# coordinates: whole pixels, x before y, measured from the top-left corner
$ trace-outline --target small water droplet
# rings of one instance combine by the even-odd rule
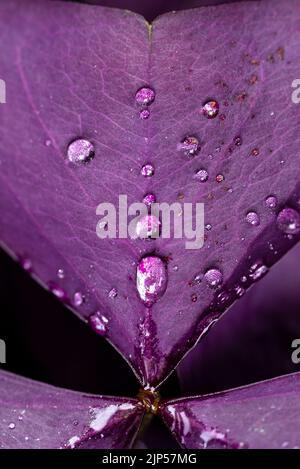
[[[65,301],[67,300],[67,296],[65,291],[58,285],[53,282],[50,282],[48,285],[49,289],[51,292],[53,294],[59,299],[63,301]]]
[[[108,318],[99,311],[97,311],[97,312],[91,315],[88,320],[89,326],[97,333],[102,336],[106,335],[107,332]]]
[[[8,427],[10,428],[8,429],[15,429],[15,425],[16,426],[14,423],[10,423]]]
[[[212,225],[210,224],[206,224],[205,227],[206,230],[209,231],[212,229]]]
[[[137,222],[136,227],[136,233],[137,237],[141,239],[150,238],[154,239],[159,237],[160,231],[160,222],[158,218],[156,216],[152,215],[141,216],[140,218]]]
[[[208,173],[205,169],[201,169],[196,172],[194,177],[201,182],[206,182],[208,179]]]
[[[153,89],[149,87],[141,87],[137,92],[135,96],[136,103],[139,105],[149,105],[154,101],[155,97],[155,93]]]
[[[115,299],[117,297],[118,293],[117,289],[113,287],[109,292],[108,295],[110,299]]]
[[[199,141],[196,137],[192,136],[186,136],[183,141],[179,144],[178,143],[177,149],[183,152],[186,156],[191,157],[195,156],[200,150],[200,145]]]
[[[244,295],[245,291],[246,290],[239,285],[238,284],[235,288],[235,292],[238,298],[239,297],[240,297]]]
[[[213,100],[209,100],[203,105],[202,110],[203,115],[209,119],[213,119],[214,118],[218,115],[219,111],[219,105],[217,101]]]
[[[278,202],[276,197],[274,196],[268,196],[265,201],[267,207],[271,209],[276,208]]]
[[[258,148],[255,148],[251,150],[251,155],[254,156],[258,156],[260,152]]]
[[[253,226],[259,226],[260,222],[260,220],[259,216],[256,212],[252,211],[251,211],[246,214],[246,219],[247,223],[248,223]]]
[[[156,202],[156,196],[152,193],[148,193],[150,194],[146,194],[143,199],[143,203],[147,206],[149,207],[154,203]]]
[[[224,175],[220,174],[219,173],[216,177],[216,182],[219,183],[223,182],[225,178]]]
[[[285,208],[278,214],[277,219],[277,226],[279,230],[286,234],[291,235],[298,234],[300,231],[300,217],[299,213],[295,210],[291,208]]]
[[[191,295],[191,301],[193,302],[197,302],[197,293],[196,295],[195,293]]]
[[[257,261],[250,267],[249,272],[250,272],[249,277],[254,281],[256,281],[263,277],[268,271],[268,269],[261,261]]]
[[[51,142],[52,143],[50,139],[48,139],[45,141],[45,145],[48,147],[51,146]]]
[[[240,136],[237,136],[234,140],[234,144],[237,146],[241,146],[242,144],[242,140]]]
[[[25,257],[24,258],[20,258],[20,264],[23,269],[28,272],[31,272],[32,270],[32,263],[30,259]]]
[[[222,284],[223,280],[223,276],[220,270],[213,268],[208,270],[207,270],[204,275],[204,278],[209,286],[213,288],[215,288]]]
[[[154,169],[153,165],[149,164],[145,164],[147,165],[143,165],[143,167],[141,169],[141,175],[145,177],[152,177],[154,174]]]
[[[89,140],[83,139],[77,139],[70,144],[67,151],[68,159],[71,163],[78,164],[86,163],[92,159],[95,155],[95,150],[94,146]]]
[[[166,266],[164,262],[158,257],[154,256],[147,256],[140,261],[137,267],[137,271],[136,284],[138,293],[142,301],[149,307],[159,299],[164,293],[166,289],[167,285],[168,278]]]
[[[75,292],[73,298],[73,302],[74,306],[78,307],[82,305],[84,300],[84,297],[80,291],[76,291],[78,292]]]
[[[173,271],[176,272],[178,271],[178,266],[176,265],[173,267]]]
[[[58,278],[63,279],[65,276],[64,270],[61,268],[59,270],[58,268],[57,274]]]
[[[139,114],[140,118],[143,120],[145,120],[149,118],[150,117],[150,113],[149,109],[142,109]]]

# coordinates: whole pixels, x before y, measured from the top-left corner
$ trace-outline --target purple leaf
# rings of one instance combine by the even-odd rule
[[[298,210],[299,108],[291,101],[292,83],[299,71],[300,7],[296,0],[252,2],[205,8],[161,16],[150,28],[143,18],[129,12],[77,4],[9,0],[0,3],[1,30],[0,41],[5,52],[0,59],[2,78],[7,84],[7,103],[0,108],[0,178],[1,240],[6,249],[20,258],[34,276],[85,320],[97,312],[90,324],[122,353],[143,384],[158,385],[195,342],[236,299],[236,288],[243,276],[247,275],[245,289],[297,242],[300,233],[286,236],[276,224],[276,215],[285,205]],[[96,235],[96,208],[100,202],[109,202],[118,207],[118,194],[127,194],[129,203],[140,202],[148,192],[154,193],[158,202],[204,202],[207,238],[201,250],[186,250],[185,239],[136,240],[114,239],[99,240]],[[167,286],[151,306],[142,303],[136,288],[136,268],[142,256],[160,256],[167,265]],[[134,94],[143,85],[151,85],[156,94],[148,119],[140,119]],[[82,137],[93,144],[93,151],[81,143],[89,163],[76,165],[67,162],[68,144]],[[187,136],[196,136],[202,149],[192,158],[178,149]],[[208,100],[216,100],[219,113],[215,119],[206,119],[201,106]],[[152,179],[140,175],[141,166],[152,162],[155,170]],[[194,174],[202,168],[208,172],[208,181],[200,182]],[[277,196],[277,206],[271,210],[264,200],[271,195]],[[212,279],[227,293],[207,286]],[[276,254],[267,248],[268,241],[276,245]]]
[[[0,375],[0,415],[1,429],[0,448],[10,448],[35,449],[44,448],[94,448],[115,449],[129,448],[139,428],[144,412],[135,399],[94,396],[58,388],[16,376],[1,370]]]
[[[209,448],[230,448],[234,449],[247,448],[300,448],[300,372],[256,384],[220,393],[199,397],[167,402],[162,409],[163,418],[183,447],[196,449]]]

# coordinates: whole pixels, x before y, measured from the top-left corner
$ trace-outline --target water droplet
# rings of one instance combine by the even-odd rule
[[[267,207],[271,209],[276,208],[278,202],[276,197],[274,196],[268,196],[265,201]]]
[[[107,332],[108,318],[99,311],[97,311],[97,312],[91,315],[88,320],[89,325],[94,331],[100,335],[104,336]]]
[[[20,258],[20,264],[23,269],[28,272],[31,272],[32,270],[32,263],[30,259],[25,257],[24,258]]]
[[[158,257],[154,256],[149,256],[142,259],[139,263],[137,267],[137,273],[136,284],[138,293],[142,301],[149,307],[159,299],[164,293],[166,289],[168,277],[165,263]]]
[[[245,291],[245,289],[238,285],[235,288],[235,292],[238,298],[239,297],[240,297],[244,295]]]
[[[196,295],[195,293],[191,295],[191,301],[193,302],[197,302],[197,293]]]
[[[216,182],[220,183],[224,181],[225,178],[224,175],[220,174],[219,173],[216,177]]]
[[[286,234],[292,235],[297,234],[300,232],[300,217],[299,213],[295,210],[291,208],[285,208],[278,214],[277,219],[277,226],[279,230]]]
[[[200,150],[200,145],[199,141],[196,137],[192,136],[186,136],[183,141],[179,144],[178,143],[177,149],[183,152],[186,156],[191,157],[196,155]]]
[[[250,273],[249,276],[253,281],[256,281],[263,277],[268,271],[268,268],[260,261],[258,261],[252,265],[249,270]]]
[[[69,145],[67,153],[69,161],[75,164],[79,164],[86,163],[92,159],[95,155],[95,150],[94,146],[89,140],[83,139],[78,139],[74,141]]]
[[[234,144],[237,146],[241,146],[242,145],[242,141],[241,137],[237,136],[234,140]]]
[[[173,271],[176,272],[178,271],[178,265],[176,265],[173,267]]]
[[[143,203],[147,206],[149,207],[154,203],[156,202],[156,196],[154,194],[150,193],[148,194],[146,194],[143,199]]]
[[[48,147],[51,146],[51,142],[52,143],[50,139],[48,139],[45,141],[45,145]]]
[[[208,173],[205,169],[201,169],[196,172],[194,177],[201,182],[206,182],[208,179]]]
[[[154,169],[153,165],[149,164],[145,164],[147,165],[143,165],[143,167],[141,169],[141,175],[145,177],[152,177],[154,174]]]
[[[259,216],[256,212],[252,211],[251,211],[246,214],[246,219],[247,223],[248,223],[253,226],[258,226],[260,224],[260,220]]]
[[[150,111],[147,109],[142,109],[139,114],[140,118],[143,120],[145,120],[149,118],[150,116]]]
[[[53,282],[51,282],[48,284],[50,292],[53,294],[59,299],[63,301],[65,301],[67,300],[67,296],[65,291],[58,285]]]
[[[260,152],[258,148],[255,148],[251,150],[251,155],[254,156],[258,156]]]
[[[84,300],[84,297],[80,291],[79,291],[75,292],[75,293],[73,297],[73,302],[74,306],[78,307],[82,305]]]
[[[209,100],[203,105],[202,110],[203,115],[209,119],[215,118],[218,115],[219,111],[219,105],[217,101],[213,100]]]
[[[213,268],[208,270],[207,270],[205,274],[204,273],[204,278],[209,286],[213,288],[215,288],[222,284],[223,280],[223,276],[221,272],[217,269]]]
[[[154,239],[159,237],[160,229],[160,222],[158,218],[156,216],[152,215],[141,216],[140,218],[137,222],[136,227],[136,233],[138,238],[143,239],[148,238],[152,238]]]
[[[206,224],[205,227],[206,230],[209,231],[212,229],[212,225],[210,224]]]
[[[149,105],[153,102],[155,98],[155,94],[154,90],[149,87],[141,87],[137,92],[135,96],[136,103],[140,105]]]
[[[110,299],[113,299],[117,297],[118,293],[117,289],[113,287],[109,292],[108,295]]]
[[[16,426],[14,423],[10,423],[8,427],[10,428],[8,429],[15,429],[15,425]]]
[[[57,274],[58,278],[63,279],[65,276],[64,270],[61,268],[59,270],[58,268]]]

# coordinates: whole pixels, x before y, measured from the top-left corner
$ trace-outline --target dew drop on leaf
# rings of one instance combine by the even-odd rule
[[[117,289],[113,287],[110,291],[109,290],[108,297],[111,299],[115,299],[117,297],[118,293]]]
[[[53,282],[51,282],[48,284],[50,292],[54,295],[59,299],[63,301],[66,301],[67,297],[66,292],[60,286]]]
[[[77,307],[81,306],[83,304],[84,298],[84,297],[80,291],[79,291],[75,292],[75,293],[73,297],[73,305]]]
[[[65,276],[64,270],[61,268],[59,270],[58,268],[57,274],[58,278],[63,279]]]
[[[146,194],[143,199],[143,203],[147,206],[149,207],[154,203],[156,202],[156,198],[154,194],[152,193],[148,193],[150,194]]]
[[[265,201],[266,206],[271,209],[276,208],[278,202],[276,197],[274,196],[268,196]]]
[[[200,143],[199,141],[196,137],[192,136],[186,136],[182,142],[178,144],[177,148],[178,150],[183,152],[186,156],[191,157],[195,156],[200,150]]]
[[[196,172],[194,177],[201,182],[206,182],[208,179],[208,173],[205,169],[201,169]]]
[[[137,267],[136,285],[138,293],[142,301],[149,307],[159,299],[164,293],[166,289],[167,285],[168,278],[166,266],[164,262],[159,257],[153,256],[149,256],[142,258]]]
[[[153,165],[149,164],[145,164],[141,169],[141,175],[145,177],[152,177],[154,174],[154,169]]]
[[[297,234],[300,232],[300,217],[299,213],[295,210],[291,208],[285,208],[278,214],[277,219],[277,226],[283,233],[292,235]]]
[[[248,223],[253,226],[258,226],[260,223],[260,218],[259,216],[256,212],[252,211],[251,211],[246,214],[246,219],[247,223]]]
[[[79,139],[72,141],[69,146],[67,152],[68,159],[71,163],[75,164],[79,164],[86,163],[92,159],[95,155],[95,149],[93,144],[89,140],[85,139]]]
[[[211,288],[215,288],[222,284],[223,280],[223,276],[220,270],[213,268],[208,270],[207,270],[204,275],[204,278],[207,283]]]
[[[152,215],[141,216],[140,218],[137,222],[136,227],[136,233],[137,237],[141,239],[150,238],[157,238],[159,237],[160,227],[160,222],[158,218],[156,216]]]
[[[145,120],[149,118],[150,116],[150,111],[147,109],[143,109],[141,110],[139,115],[142,120]]]
[[[136,103],[139,105],[149,105],[154,101],[155,97],[155,93],[153,89],[149,87],[141,87],[137,92],[135,96]]]
[[[217,116],[219,112],[219,105],[217,101],[213,100],[209,100],[203,105],[202,110],[203,115],[209,119],[213,119],[213,118],[217,117]]]
[[[88,322],[90,327],[98,334],[103,336],[106,335],[107,331],[108,321],[109,323],[108,318],[99,311],[97,311],[89,317]]]

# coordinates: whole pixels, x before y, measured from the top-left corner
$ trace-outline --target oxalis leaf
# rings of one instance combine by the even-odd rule
[[[144,411],[135,399],[95,396],[58,388],[16,376],[1,370],[0,375],[1,404],[0,409],[1,433],[0,447],[9,449],[14,448],[46,449],[59,448],[72,449],[107,448],[116,449],[129,448],[139,428]]]
[[[163,417],[174,434],[183,447],[204,449],[209,448],[229,448],[233,449],[252,448],[299,448],[300,440],[298,429],[300,422],[299,391],[300,374],[296,373],[259,383],[216,394],[168,402],[162,410]]]
[[[298,207],[299,124],[300,108],[292,102],[292,83],[299,73],[300,7],[296,0],[252,2],[204,8],[163,15],[150,26],[141,17],[129,12],[62,2],[9,0],[0,2],[1,77],[7,84],[7,102],[0,107],[0,207],[1,211],[0,230],[2,244],[39,280],[86,321],[97,312],[90,324],[116,347],[130,364],[143,385],[158,385],[199,338],[236,299],[241,280],[245,289],[262,276],[299,238]],[[146,193],[154,193],[158,202],[204,202],[205,208],[206,237],[203,249],[187,250],[184,239],[133,240],[129,239],[99,239],[96,235],[96,208],[100,202],[111,202],[117,207],[119,194],[126,194],[130,203],[141,202]],[[149,254],[159,257],[165,264],[166,288],[151,306],[142,302],[136,287],[136,270],[141,258]],[[94,156],[87,164],[72,164],[67,157],[70,143],[82,137],[93,144]],[[155,101],[145,110],[150,112],[150,118],[141,119],[139,113],[142,109],[135,101],[136,90],[146,85],[155,90]],[[202,149],[192,157],[179,144],[188,136],[196,136]],[[218,116],[208,120],[201,107],[209,100],[215,100],[219,107]],[[153,177],[142,177],[141,168],[147,162],[154,166]],[[294,209],[288,212],[276,222],[277,215],[286,207]],[[267,248],[269,241],[277,247],[275,252]]]

